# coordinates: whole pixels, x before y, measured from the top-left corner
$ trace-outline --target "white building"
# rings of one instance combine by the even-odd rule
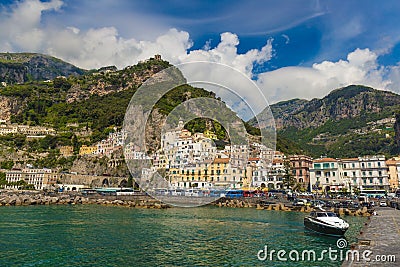
[[[340,161],[336,159],[330,158],[321,158],[319,159],[315,159],[310,170],[310,186],[313,191],[325,191],[323,192],[332,191],[339,191],[346,186],[341,176],[342,167]]]
[[[370,189],[379,190],[389,190],[390,186],[388,175],[388,171],[384,156],[378,155],[374,156],[368,156],[355,158],[341,159],[323,158],[314,160],[313,163],[312,168],[310,168],[310,182],[312,190],[332,191],[337,192],[345,188],[353,193],[355,189],[362,190],[366,190]]]
[[[32,184],[37,190],[41,190],[50,188],[56,184],[58,177],[58,173],[53,173],[51,169],[47,169],[45,168],[41,169],[31,168],[27,168],[23,169],[14,169],[6,172],[6,181],[9,183],[15,183],[19,181],[25,181],[27,185]],[[8,187],[10,188],[18,189],[18,185],[13,185]]]
[[[373,189],[382,189],[389,190],[390,186],[388,175],[388,170],[386,165],[385,156],[379,155],[375,156],[371,156],[359,157],[360,169],[361,175],[357,178],[356,183],[357,181],[357,187],[364,190]]]

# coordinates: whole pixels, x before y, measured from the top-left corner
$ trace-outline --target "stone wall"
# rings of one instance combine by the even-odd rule
[[[128,177],[123,177],[101,176],[87,175],[73,174],[61,174],[60,181],[61,183],[66,184],[80,184],[84,185],[88,187],[126,187],[127,181],[128,181]]]

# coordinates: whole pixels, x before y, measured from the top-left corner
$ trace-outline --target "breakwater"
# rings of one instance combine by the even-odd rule
[[[265,201],[261,199],[256,198],[242,199],[232,199],[222,198],[218,200],[213,204],[222,207],[247,208],[255,208],[259,210],[289,211],[304,212],[308,213],[316,209],[310,206],[295,206],[291,204],[291,202],[276,200],[278,201]],[[334,212],[340,215],[357,216],[361,216],[366,217],[371,216],[374,210],[364,207],[356,209],[344,208],[324,208],[325,210]]]
[[[153,208],[160,209],[169,208],[170,206],[159,201],[143,193],[133,195],[115,196],[105,196],[97,194],[91,195],[84,195],[77,193],[46,193],[38,191],[34,192],[28,191],[23,192],[7,191],[3,191],[0,195],[0,206],[17,206],[40,205],[61,205],[65,204],[74,205],[88,205],[121,206],[135,208]],[[226,198],[221,198],[208,205],[221,207],[242,208],[254,208],[260,210],[288,211],[304,212],[309,213],[315,209],[308,206],[295,206],[290,202],[280,199],[275,199],[267,200],[263,198],[238,198],[234,199]],[[358,209],[342,208],[335,208],[325,208],[326,210],[334,212],[340,215],[357,216],[361,216],[365,217],[369,216],[373,213],[373,209],[368,209],[364,207]]]
[[[117,206],[133,207],[140,208],[156,208],[158,209],[167,208],[168,206],[146,195],[126,196],[86,196],[78,194],[47,194],[40,192],[26,192],[22,193],[8,192],[3,192],[0,196],[0,206],[18,206],[41,205],[63,205],[67,204],[74,205],[78,204],[83,205],[93,204],[94,205]]]
[[[400,246],[399,242],[400,236],[400,230],[399,226],[400,220],[400,211],[396,209],[386,207],[384,208],[377,208],[376,212],[377,216],[370,217],[361,230],[356,243],[352,243],[350,248],[356,257],[346,258],[341,267],[390,266],[399,266],[400,254]]]

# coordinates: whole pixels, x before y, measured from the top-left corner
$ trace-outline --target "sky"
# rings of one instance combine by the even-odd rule
[[[255,1],[223,0],[219,1],[203,0],[184,1],[172,0],[159,1],[151,0],[101,0],[93,1],[71,0],[51,0],[47,1],[33,0],[0,0],[0,52],[37,52],[55,56],[82,68],[89,69],[112,65],[123,68],[158,54],[173,64],[201,61],[207,61],[225,64],[242,72],[257,85],[270,103],[296,98],[309,99],[326,96],[331,90],[352,84],[360,84],[383,90],[400,91],[400,1],[395,0],[377,1],[372,0],[320,1],[263,0]],[[243,89],[242,94],[248,96],[250,103],[252,93]]]

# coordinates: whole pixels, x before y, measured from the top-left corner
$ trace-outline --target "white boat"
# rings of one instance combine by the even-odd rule
[[[348,229],[350,225],[345,221],[337,216],[334,212],[330,212],[322,210],[320,211],[314,211],[310,213],[310,215],[304,218],[304,225],[306,229],[319,233],[327,235],[338,236],[343,236]]]

